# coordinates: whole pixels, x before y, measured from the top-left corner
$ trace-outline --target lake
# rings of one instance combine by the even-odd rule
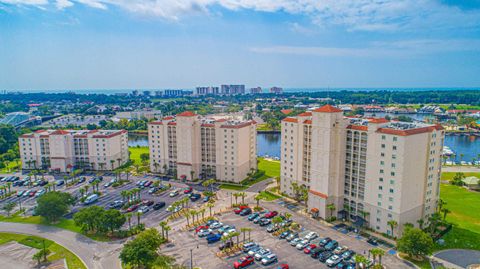
[[[480,137],[461,135],[447,135],[445,139],[445,145],[455,152],[456,156],[456,161],[460,162],[460,154],[464,154],[462,160],[469,162],[474,158],[478,159],[478,154],[480,154]],[[280,133],[257,133],[257,156],[263,156],[280,157],[280,153],[281,137]],[[148,146],[147,136],[143,135],[129,135],[129,146]]]

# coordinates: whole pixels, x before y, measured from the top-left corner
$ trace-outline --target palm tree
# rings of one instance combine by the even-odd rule
[[[140,226],[140,221],[141,217],[143,214],[144,213],[138,212],[136,213],[137,219],[137,226]]]
[[[333,213],[336,209],[335,204],[331,203],[327,205],[327,209],[330,210],[330,217],[333,217]]]
[[[171,227],[167,225],[164,227],[164,229],[166,236],[166,240],[168,241],[169,240],[168,237],[168,231],[172,230],[171,229]]]
[[[128,212],[130,213],[127,213],[126,215],[128,222],[129,226],[129,230],[131,230],[131,223],[132,213]]]
[[[114,170],[114,166],[115,160],[110,160],[111,166],[111,170]]]
[[[245,228],[240,228],[240,232],[244,233],[243,234],[243,242],[245,242],[246,238],[246,233],[248,230],[248,228],[244,227]]]
[[[156,162],[153,163],[153,164],[155,168],[155,172],[158,172],[158,167],[160,164]]]
[[[204,215],[206,210],[205,208],[201,208],[199,211],[199,212],[202,216],[202,221],[204,219]]]
[[[248,232],[248,240],[251,241],[251,232],[253,229],[254,228],[247,227],[243,229],[246,229],[244,230]]]
[[[121,160],[123,159],[120,158],[115,159],[117,160],[117,167],[120,167],[121,165]]]
[[[12,182],[7,182],[7,184],[6,184],[8,189],[8,193],[11,193]]]
[[[441,220],[441,217],[439,213],[435,213],[431,215],[429,219],[431,231],[430,233],[433,234],[435,231],[439,221]]]
[[[257,195],[253,198],[256,200],[257,204],[257,209],[259,207],[259,203],[262,198],[260,195]]]
[[[189,223],[189,221],[190,215],[188,211],[184,211],[183,215],[186,217],[187,222],[187,226],[191,225]]]
[[[167,222],[165,221],[163,221],[159,223],[160,228],[161,226],[162,233],[162,237],[165,238],[165,233],[164,235],[165,229],[166,225],[167,227]]]
[[[391,220],[386,223],[390,226],[391,230],[391,234],[393,238],[394,236],[394,228],[398,226],[398,224],[395,220]]]
[[[212,208],[214,207],[214,203],[212,202],[208,202],[206,206],[209,208],[210,216],[212,216]]]
[[[240,193],[236,192],[234,193],[233,194],[234,198],[235,196],[235,204],[238,204],[238,200],[239,194]]]
[[[191,212],[190,213],[192,217],[192,223],[196,222],[195,221],[195,216],[197,215],[197,211],[193,209],[189,211]]]
[[[385,253],[386,252],[382,249],[378,248],[373,248],[375,249],[371,249],[370,252],[372,254],[373,258],[373,262],[374,266],[376,262],[376,257],[380,258],[379,259],[379,264],[381,267],[381,258]]]
[[[356,254],[354,257],[355,264],[355,268],[357,269],[361,269],[365,268],[365,266],[367,262],[368,261],[366,257],[362,256],[363,255]]]
[[[163,170],[165,175],[168,174],[167,171],[168,167],[165,163],[163,166]]]
[[[445,222],[447,214],[451,212],[450,210],[446,208],[442,208],[442,211],[441,211],[443,214],[443,219]]]
[[[245,192],[241,192],[240,194],[239,192],[239,195],[242,199],[242,204],[245,204],[245,201],[244,200],[246,196],[246,193]]]
[[[285,219],[288,220],[292,217],[292,214],[287,212],[285,212],[284,215]]]

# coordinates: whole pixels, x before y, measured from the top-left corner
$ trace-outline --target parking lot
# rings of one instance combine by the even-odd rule
[[[111,203],[115,201],[122,200],[121,192],[125,190],[131,190],[138,187],[136,183],[143,180],[152,181],[159,181],[164,185],[171,184],[173,189],[183,189],[189,186],[179,182],[170,182],[161,180],[157,177],[149,175],[143,176],[129,176],[129,182],[119,187],[104,187],[104,185],[115,177],[112,173],[105,173],[102,175],[103,179],[99,185],[99,190],[102,194],[96,202],[91,205],[106,207]],[[181,190],[180,194],[174,197],[169,196],[170,190],[154,194],[148,192],[149,188],[143,188],[140,193],[141,200],[149,200],[155,203],[162,201],[167,205],[158,210],[152,210],[152,208],[142,216],[142,222],[148,227],[158,226],[158,223],[170,215],[171,213],[166,210],[169,205],[185,196]],[[37,196],[18,196],[15,194],[5,199],[0,200],[0,209],[4,204],[12,202],[19,204],[21,203],[22,207],[27,209],[27,215],[32,214],[32,210],[36,204]],[[66,187],[65,184],[59,186],[55,186],[55,190],[67,192],[77,197],[81,197],[80,189],[89,186],[89,193],[93,193],[93,188],[88,181],[97,175],[93,174],[84,174],[85,182]],[[46,186],[27,187],[29,186],[11,186],[12,191],[18,192],[26,190],[32,190],[36,191],[43,190]],[[75,212],[85,206],[81,202],[77,202],[72,208],[71,212],[65,216],[68,218],[72,217]],[[63,176],[55,176],[49,175],[44,177],[46,181],[55,183],[58,180],[63,180]],[[194,186],[194,192],[203,190],[203,186]],[[191,203],[191,207],[203,202],[199,200],[194,203]],[[27,175],[17,175],[22,179]],[[7,183],[1,182],[2,186]],[[125,179],[125,175],[121,178]]]

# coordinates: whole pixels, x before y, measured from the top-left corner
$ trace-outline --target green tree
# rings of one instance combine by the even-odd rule
[[[12,210],[15,208],[16,204],[15,202],[10,202],[6,204],[2,207],[3,210],[7,212],[7,216],[9,217]]]
[[[431,254],[433,246],[433,240],[428,234],[421,230],[417,228],[407,228],[404,232],[402,236],[397,242],[397,249],[402,252],[406,253],[410,257],[414,257],[423,256]]]
[[[398,225],[398,224],[395,220],[391,220],[386,223],[390,226],[391,230],[391,236],[394,237],[394,230]]]
[[[43,195],[37,199],[37,207],[36,211],[39,215],[43,217],[49,222],[54,222],[58,220],[62,216],[66,214],[69,210],[70,205],[73,205],[74,200],[71,194],[64,192],[60,192],[52,191],[54,192],[49,192]]]
[[[156,251],[160,245],[163,241],[156,229],[147,229],[139,234],[136,238],[126,243],[123,248],[120,254],[120,258],[123,264],[128,265],[134,268],[152,268],[153,265],[158,257],[158,253]]]
[[[124,225],[126,221],[126,217],[119,210],[111,209],[105,211],[101,219],[102,226],[107,229],[113,232],[116,230],[118,230]]]

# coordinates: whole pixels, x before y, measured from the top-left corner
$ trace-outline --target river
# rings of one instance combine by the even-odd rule
[[[445,139],[445,145],[455,152],[456,156],[456,161],[459,162],[460,160],[470,162],[474,158],[478,159],[478,154],[480,154],[480,137],[463,135],[447,135]],[[257,156],[263,156],[280,157],[280,151],[281,137],[280,133],[257,133]],[[147,136],[143,135],[129,135],[129,146],[148,146]]]

